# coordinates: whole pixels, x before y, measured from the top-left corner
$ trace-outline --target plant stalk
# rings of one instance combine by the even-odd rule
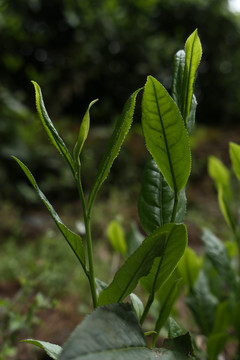
[[[79,170],[76,179],[79,194],[82,207],[83,211],[84,221],[86,233],[86,240],[87,248],[88,262],[89,268],[87,274],[91,291],[93,305],[94,309],[97,307],[97,297],[95,279],[95,275],[93,257],[92,239],[91,236],[90,216],[88,214],[86,206],[84,194],[81,181],[80,170]]]

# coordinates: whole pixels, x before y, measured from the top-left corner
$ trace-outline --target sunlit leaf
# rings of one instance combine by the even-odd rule
[[[240,145],[236,144],[237,143],[230,142],[229,144],[229,148],[230,156],[234,172],[238,179],[240,180]]]
[[[198,277],[200,269],[201,269],[203,261],[202,257],[200,257],[196,254],[194,250],[189,247],[187,247],[183,256],[180,260],[178,264],[178,271],[184,282],[188,287],[190,289],[192,289]]]
[[[164,177],[169,185],[176,194],[184,187],[189,177],[191,165],[191,158],[188,135],[184,125],[182,117],[176,104],[162,85],[154,78],[149,76],[145,85],[142,103],[142,126],[147,148],[151,154]]]
[[[44,350],[47,354],[47,355],[53,359],[57,360],[60,355],[62,348],[58,345],[43,341],[31,339],[27,339],[22,341],[22,342],[28,343],[36,346]]]
[[[127,246],[125,238],[123,229],[119,223],[115,220],[112,220],[108,226],[107,231],[107,233],[108,237],[114,249],[118,252],[123,255],[125,255],[127,251]]]

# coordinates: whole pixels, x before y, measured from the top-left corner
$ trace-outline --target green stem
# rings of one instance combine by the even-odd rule
[[[143,313],[140,320],[140,324],[142,325],[145,320],[146,317],[152,304],[154,300],[154,295],[153,297],[151,293],[149,297]]]
[[[91,218],[88,214],[85,201],[84,194],[81,181],[80,170],[79,170],[78,174],[75,178],[77,183],[80,199],[83,211],[84,221],[86,233],[86,241],[87,247],[88,261],[89,269],[87,273],[88,274],[87,276],[89,281],[91,292],[93,304],[93,307],[96,308],[97,306],[97,297],[95,279],[95,275],[93,257],[93,250],[92,246],[91,229],[90,222]]]

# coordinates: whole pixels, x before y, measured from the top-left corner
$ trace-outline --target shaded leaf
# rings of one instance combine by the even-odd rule
[[[182,117],[176,104],[165,89],[157,80],[150,76],[149,76],[145,85],[142,103],[142,126],[147,148],[151,154],[164,177],[169,185],[176,194],[184,187],[190,174],[191,162],[191,158],[188,135],[184,125]]]
[[[143,174],[141,188],[138,201],[138,211],[141,224],[146,233],[149,234],[158,227],[171,222],[174,205],[174,201],[175,195],[173,190],[169,186],[158,167],[153,159],[149,159],[145,167]],[[185,189],[182,189],[179,196],[177,211],[175,219],[175,223],[182,223],[184,219],[186,211],[186,202]]]
[[[130,231],[129,231],[126,236],[127,248],[127,253],[129,257],[142,243],[144,239],[144,237],[142,233],[140,232],[136,223],[132,223]]]
[[[165,339],[163,345],[166,348],[170,350],[176,351],[182,354],[183,355],[190,356],[188,355],[194,356],[194,351],[191,337],[189,333],[186,333],[186,334],[178,336],[178,337],[170,339]]]
[[[164,246],[159,257],[154,260],[153,265],[151,269],[149,274],[145,277],[141,279],[141,284],[150,294],[157,291],[163,283],[167,280],[174,270],[183,254],[187,245],[187,231],[185,225],[181,224],[173,226],[173,224],[165,224],[162,228],[167,229],[169,226],[169,232],[166,237],[164,242]]]
[[[92,207],[98,192],[101,186],[106,179],[109,173],[113,163],[115,159],[118,155],[123,142],[127,134],[130,129],[133,119],[134,112],[136,99],[137,95],[141,89],[138,89],[132,94],[128,100],[125,105],[122,113],[117,122],[112,135],[107,145],[107,148],[99,167],[95,178],[93,186],[90,193],[88,202],[89,212],[91,212]]]
[[[172,339],[173,338],[178,337],[185,334],[184,330],[180,327],[178,323],[170,316],[169,318],[168,325],[169,323],[168,338]]]
[[[36,105],[38,113],[45,131],[47,134],[50,140],[55,147],[65,159],[69,165],[73,173],[75,172],[73,160],[66,146],[63,141],[59,135],[52,122],[48,115],[47,111],[45,107],[40,87],[36,82],[32,81],[33,84],[35,89]]]
[[[146,342],[143,331],[136,316],[135,312],[129,304],[113,304],[98,308],[83,320],[81,324],[75,329],[63,347],[63,350],[58,359],[59,360],[130,360],[154,360],[158,359],[165,360],[186,360],[189,358],[184,355],[175,351],[163,349],[147,349]]]
[[[65,226],[53,207],[42,192],[38,186],[35,179],[34,178],[30,171],[20,160],[15,157],[13,157],[17,162],[22,169],[36,191],[38,195],[48,210],[59,229],[70,246],[83,267],[84,270],[86,270],[85,265],[85,255],[81,237],[75,233]]]
[[[43,341],[36,340],[32,339],[28,339],[21,341],[27,343],[28,343],[36,346],[44,350],[47,354],[47,355],[56,360],[57,360],[62,350],[62,348],[58,345]]]
[[[194,286],[194,287],[190,295],[186,299],[186,301],[193,313],[197,323],[201,330],[204,335],[209,335],[213,328],[215,317],[215,313],[218,303],[218,299],[212,294],[211,294],[209,286],[208,281],[204,273],[200,271],[198,279]]]
[[[235,275],[231,266],[231,260],[228,254],[227,250],[222,241],[218,238],[208,229],[204,229],[203,232],[202,238],[204,245],[206,255],[209,259],[219,275],[224,280],[226,285],[230,286],[231,288],[235,288],[236,284],[235,279]]]
[[[210,360],[216,360],[218,359],[218,355],[223,351],[226,343],[229,337],[229,335],[224,332],[222,333],[215,333],[210,335],[207,340],[207,351],[209,359]]]
[[[103,305],[105,304],[119,302],[125,299],[135,288],[140,278],[148,274],[152,266],[154,259],[161,256],[163,252],[164,248],[165,240],[168,236],[170,231],[174,228],[181,225],[170,224],[172,225],[166,225],[156,230],[144,240],[140,247],[130,256],[118,271],[115,276],[108,288],[102,291],[99,297],[99,305]]]

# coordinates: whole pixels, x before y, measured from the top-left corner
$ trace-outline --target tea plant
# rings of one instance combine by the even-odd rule
[[[201,45],[196,29],[186,41],[185,49],[178,52],[175,57],[172,91],[171,97],[161,83],[152,76],[148,76],[145,86],[135,91],[129,98],[116,124],[99,167],[89,195],[85,194],[82,185],[82,172],[81,155],[90,128],[90,110],[97,100],[91,102],[83,118],[73,152],[69,150],[55,128],[47,113],[39,85],[34,81],[37,110],[44,128],[50,140],[62,156],[69,167],[77,186],[83,214],[86,234],[85,241],[65,225],[38,186],[36,181],[28,168],[19,159],[15,158],[47,208],[56,224],[78,259],[83,271],[88,279],[94,311],[77,327],[63,347],[36,340],[25,340],[45,349],[52,358],[61,360],[74,359],[150,359],[187,359],[195,356],[189,333],[184,334],[174,321],[170,321],[169,336],[160,349],[155,348],[158,335],[169,315],[174,302],[178,296],[180,280],[175,270],[187,247],[187,230],[183,223],[186,210],[185,187],[189,177],[191,168],[191,155],[189,143],[189,136],[193,128],[197,103],[193,92],[197,69],[202,55]],[[117,227],[110,229],[113,236],[113,242],[118,250],[128,256],[124,263],[116,273],[111,283],[107,285],[95,277],[91,221],[94,211],[94,204],[100,189],[108,176],[113,163],[132,124],[137,95],[142,91],[142,127],[146,145],[152,158],[147,162],[143,175],[141,191],[138,204],[139,217],[143,228],[147,235],[143,241],[133,236],[127,247],[122,237],[117,235]],[[148,348],[142,327],[155,298],[159,299],[161,306],[152,335],[152,346]],[[149,296],[145,306],[133,292],[139,283]],[[131,304],[122,302],[130,296]]]
[[[226,223],[230,231],[227,241],[222,242],[213,232],[208,229],[204,229],[202,237],[205,253],[203,259],[197,257],[193,250],[186,252],[181,260],[179,269],[184,278],[188,288],[187,302],[193,313],[202,334],[206,336],[207,353],[210,360],[216,360],[221,352],[228,346],[234,348],[233,359],[239,359],[240,355],[240,286],[239,282],[240,264],[240,234],[239,211],[239,200],[238,196],[240,188],[240,146],[232,141],[229,145],[229,150],[232,167],[232,172],[223,164],[221,160],[213,156],[209,157],[208,166],[208,171],[215,184],[217,190],[219,206]]]

